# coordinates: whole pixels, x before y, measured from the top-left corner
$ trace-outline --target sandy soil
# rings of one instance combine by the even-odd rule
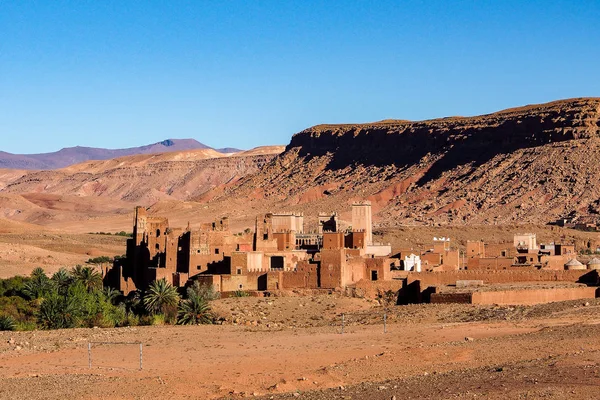
[[[17,275],[29,275],[34,268],[41,267],[48,273],[53,273],[62,267],[70,268],[76,265],[85,263],[88,259],[104,255],[111,257],[124,254],[126,247],[126,237],[90,234],[68,234],[55,231],[30,231],[18,233],[0,233],[0,278],[5,278]]]
[[[483,307],[460,305],[437,306],[427,305],[396,307],[389,313],[394,315],[384,334],[381,317],[383,309],[374,302],[330,296],[257,299],[230,299],[215,301],[215,308],[245,315],[270,307],[274,311],[256,326],[240,321],[235,326],[229,321],[223,325],[183,327],[171,326],[0,333],[0,399],[108,398],[240,398],[244,397],[324,399],[459,398],[595,398],[600,391],[600,301],[593,301],[587,307],[577,301],[521,308]],[[92,345],[92,369],[88,368],[87,342],[139,342],[143,343],[143,369],[139,370],[138,345]],[[325,315],[326,323],[319,319],[324,309],[311,305],[320,303],[325,309],[332,305],[347,313],[347,323],[343,335],[334,311]],[[279,314],[298,323],[285,322],[272,326]]]

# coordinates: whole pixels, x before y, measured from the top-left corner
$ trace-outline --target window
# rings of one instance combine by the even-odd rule
[[[271,269],[284,269],[284,257],[282,256],[273,256],[270,258],[271,266],[270,264]]]
[[[239,286],[239,289],[242,289],[243,287],[243,286],[241,283]]]
[[[219,254],[219,249],[217,248],[215,248],[215,254]]]
[[[156,237],[160,237],[161,233],[160,234],[160,229],[157,229],[156,233]]]
[[[378,274],[376,270],[372,270],[371,273],[371,280],[373,281],[377,281],[378,279]]]
[[[201,270],[202,269],[201,265],[197,265],[197,270]]]
[[[242,268],[237,268],[237,271],[236,271],[238,275],[241,275],[242,273]]]

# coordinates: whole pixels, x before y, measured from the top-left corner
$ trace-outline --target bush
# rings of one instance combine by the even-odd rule
[[[232,297],[239,297],[237,298],[245,297],[249,297],[249,294],[246,292],[241,290],[237,290],[233,292],[232,293]]]
[[[113,259],[107,256],[98,256],[100,257],[91,258],[86,261],[87,264],[99,264],[110,263],[114,260]]]
[[[53,329],[72,328],[77,326],[80,321],[80,309],[72,297],[59,295],[58,293],[54,293],[43,300],[38,313],[38,322],[41,327],[45,329]]]
[[[27,297],[23,292],[26,283],[30,281],[30,277],[16,276],[11,278],[5,279],[0,279],[0,296],[14,296]]]
[[[204,285],[197,281],[195,281],[187,290],[187,297],[189,298],[194,294],[200,297],[206,301],[212,301],[220,298],[220,292],[216,291],[213,285]]]
[[[13,317],[6,315],[0,315],[0,331],[12,331],[16,330],[17,326],[17,324]]]
[[[165,325],[166,321],[165,316],[164,314],[153,314],[151,318],[151,325]]]
[[[35,329],[36,316],[39,307],[36,301],[29,301],[17,296],[12,296],[10,297],[0,297],[0,313],[10,317],[18,324],[17,328],[23,327],[23,330],[28,330],[33,324],[33,329]]]

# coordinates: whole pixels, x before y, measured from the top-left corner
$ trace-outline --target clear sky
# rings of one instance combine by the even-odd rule
[[[0,150],[18,153],[46,152],[77,145],[118,148],[148,144],[168,138],[194,138],[213,147],[231,146],[245,148],[270,144],[287,144],[292,134],[318,123],[365,122],[391,118],[416,120],[455,115],[475,115],[521,105],[582,96],[600,96],[600,0],[539,1],[487,0],[453,1],[357,1],[259,0],[233,1],[34,0],[22,1],[0,0]]]

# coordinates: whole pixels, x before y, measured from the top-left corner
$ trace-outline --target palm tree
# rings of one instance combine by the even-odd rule
[[[71,273],[73,277],[76,282],[81,282],[88,291],[89,292],[102,288],[102,277],[100,273],[96,271],[91,267],[83,267],[80,265],[78,265],[72,269]]]
[[[149,286],[148,290],[143,299],[146,310],[151,313],[165,312],[168,307],[176,307],[179,301],[179,296],[177,292],[177,289],[170,284],[164,279],[153,281]]]
[[[105,297],[111,304],[116,305],[117,301],[121,298],[122,295],[120,291],[111,287],[104,287],[103,292],[103,293]]]
[[[53,282],[46,275],[44,271],[41,267],[38,267],[33,270],[31,274],[31,278],[24,286],[23,290],[24,294],[33,299],[39,299],[44,297],[50,294],[54,289]]]
[[[188,291],[189,297],[180,303],[178,313],[178,324],[184,325],[201,324],[211,324],[213,318],[208,301],[194,292]]]
[[[65,268],[61,268],[51,278],[55,286],[59,293],[65,295],[69,287],[73,280],[71,275]]]

